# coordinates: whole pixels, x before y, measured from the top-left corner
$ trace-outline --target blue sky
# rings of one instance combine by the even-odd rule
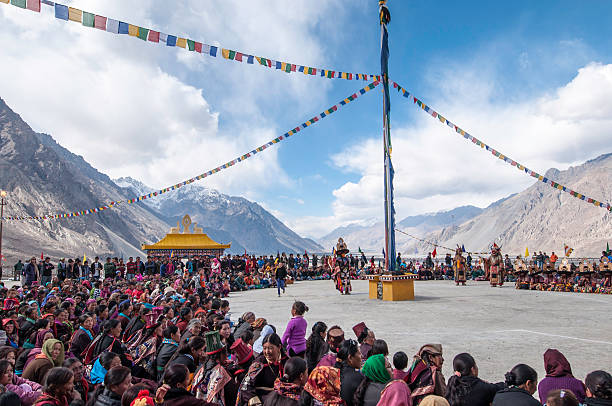
[[[152,186],[161,188],[214,167],[292,128],[359,89],[366,83],[291,74],[192,54],[55,20],[49,12],[42,15],[4,5],[0,10],[0,45],[7,61],[0,66],[0,96],[36,129],[48,133],[111,177],[132,176]],[[612,94],[611,49],[606,39],[612,37],[609,2],[592,0],[587,6],[574,2],[423,2],[388,0],[392,18],[390,26],[390,76],[453,121],[511,157],[543,173],[552,166],[563,169],[609,151],[609,114],[597,110]],[[318,237],[340,225],[378,221],[382,214],[382,163],[380,91],[366,94],[337,113],[254,158],[206,180],[201,184],[257,201],[301,234]],[[349,72],[379,73],[379,30],[376,1],[294,1],[126,2],[117,0],[69,1],[69,5],[138,25],[280,60]],[[472,147],[400,97],[392,97],[392,124],[398,217],[446,209],[467,203],[482,206],[530,185],[533,180]]]

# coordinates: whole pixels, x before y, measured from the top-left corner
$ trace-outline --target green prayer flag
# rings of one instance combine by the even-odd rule
[[[285,71],[286,73],[290,73],[291,71],[291,64],[287,63],[285,63]]]
[[[147,40],[149,29],[138,27],[138,38],[139,38],[145,41]]]
[[[229,58],[230,60],[234,60],[235,58],[236,51],[230,50],[229,53]]]
[[[259,60],[261,65],[267,66],[268,65],[267,63],[267,59],[265,58],[260,58]]]
[[[329,69],[326,73],[327,78],[332,78],[332,71],[329,71]]]
[[[22,8],[26,8],[26,0],[11,0],[11,4],[18,7]]]
[[[607,242],[606,250],[609,254],[610,250],[609,242]]]
[[[82,24],[84,26],[90,27],[94,27],[94,21],[95,15],[91,13],[83,11]]]
[[[190,51],[194,51],[195,49],[195,41],[189,39],[187,40],[188,48]]]

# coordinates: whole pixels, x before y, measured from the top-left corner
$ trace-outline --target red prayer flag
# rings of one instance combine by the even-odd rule
[[[296,72],[296,66],[295,64],[291,64],[291,70],[292,72]]]
[[[26,8],[32,11],[40,12],[41,9],[40,0],[27,0],[26,3]]]
[[[45,259],[44,258],[43,252],[41,250],[41,260]]]
[[[196,42],[195,41],[194,48],[195,46],[195,51],[199,53],[203,52],[202,51],[202,43]]]
[[[432,256],[435,257],[436,257],[437,254],[436,247],[435,247],[432,253]]]
[[[234,60],[235,59],[237,61],[243,62],[242,61],[243,54],[240,52],[236,52]]]
[[[148,37],[148,39],[149,41],[158,43],[159,41],[159,32],[153,30],[149,30]]]
[[[101,30],[106,30],[107,17],[96,15],[94,17],[94,27]]]

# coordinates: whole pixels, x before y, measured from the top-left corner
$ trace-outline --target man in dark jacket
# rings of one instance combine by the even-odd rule
[[[52,272],[52,271],[55,267],[54,266],[50,261],[50,257],[46,257],[44,263],[43,261],[42,265],[41,285],[45,287],[47,283],[51,282]]]
[[[24,274],[25,276],[25,285],[30,285],[34,282],[38,280],[39,271],[36,262],[36,258],[32,257],[30,261],[25,268]]]
[[[282,256],[279,260],[275,274],[275,276],[277,287],[278,295],[280,298],[280,294],[281,288],[284,294],[285,292],[285,280],[287,276],[287,272],[286,257]]]
[[[111,258],[107,256],[106,262],[104,265],[104,277],[107,278],[114,278],[116,275],[116,268],[115,264],[111,262]]]

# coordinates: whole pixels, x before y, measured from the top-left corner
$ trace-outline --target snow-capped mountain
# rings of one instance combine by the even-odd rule
[[[160,195],[153,199],[148,199],[143,202],[159,216],[171,224],[175,224],[185,213],[189,213],[193,221],[197,222],[211,238],[223,243],[232,242],[231,252],[237,253],[250,252],[269,254],[279,251],[301,253],[305,251],[314,252],[322,252],[322,247],[310,240],[300,237],[258,204],[241,197],[229,196],[207,187],[195,184],[189,184],[173,192]],[[151,193],[153,189],[139,181],[128,177],[115,179],[115,183],[134,195]]]

